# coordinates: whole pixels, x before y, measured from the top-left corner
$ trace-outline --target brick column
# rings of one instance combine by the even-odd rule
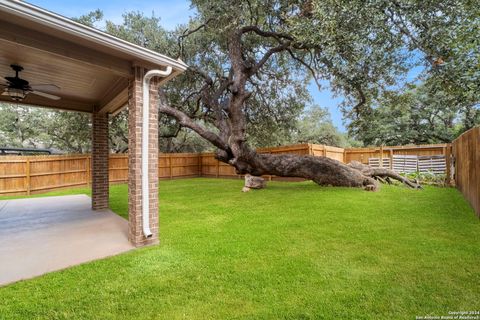
[[[134,67],[134,78],[130,81],[129,88],[129,113],[128,117],[129,143],[129,171],[128,175],[129,181],[129,191],[128,197],[129,207],[129,240],[136,246],[140,246],[159,243],[158,230],[158,83],[155,78],[151,80],[150,89],[150,107],[149,130],[149,168],[148,172],[150,189],[149,196],[150,205],[149,209],[150,227],[153,236],[147,239],[143,234],[142,215],[142,174],[141,170],[142,164],[142,112],[143,105],[142,96],[142,82],[146,69],[139,67]]]
[[[93,125],[92,132],[92,160],[91,164],[92,182],[92,209],[96,210],[108,208],[109,204],[109,155],[108,132],[108,114],[101,114],[94,112],[92,115],[92,121]]]

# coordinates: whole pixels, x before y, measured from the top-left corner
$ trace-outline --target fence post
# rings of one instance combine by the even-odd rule
[[[383,147],[383,143],[380,147],[380,168],[383,168],[383,150],[384,152]]]
[[[170,153],[169,156],[169,175],[171,180],[173,177],[172,159],[172,155]]]
[[[394,154],[393,148],[390,148],[390,164],[389,166],[392,171],[393,168],[393,152]]]
[[[449,185],[451,184],[451,144],[447,144],[446,148],[445,146],[444,149],[444,153],[446,161],[446,184]]]
[[[88,188],[90,185],[90,157],[87,155],[85,158],[86,174],[86,175],[85,181]],[[110,177],[110,174],[109,175]]]
[[[30,159],[27,159],[26,164],[26,187],[27,195],[29,196],[31,193],[31,184],[30,163]]]
[[[202,177],[203,175],[203,159],[202,155],[204,154],[200,153],[198,155],[198,161],[199,161],[198,165],[199,175],[197,176]]]
[[[65,158],[63,157],[62,157],[58,159],[60,159],[60,185],[63,186],[65,185]]]
[[[216,160],[217,162],[216,174],[216,178],[220,177],[219,176],[219,173],[220,161],[218,160]]]

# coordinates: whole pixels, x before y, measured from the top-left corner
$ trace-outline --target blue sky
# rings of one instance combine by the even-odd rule
[[[67,0],[26,0],[28,2],[46,9],[68,17],[76,17],[94,10],[99,9],[103,11],[105,19],[113,21],[118,23],[122,21],[122,14],[131,11],[139,11],[148,15],[153,13],[160,18],[162,23],[165,28],[170,29],[174,28],[177,24],[187,22],[193,12],[190,8],[190,2],[183,0],[144,0],[140,1],[122,0],[109,1],[79,0],[75,1]],[[320,92],[314,83],[311,83],[308,88],[314,99],[315,103],[329,110],[334,124],[340,131],[346,131],[342,119],[342,115],[338,107],[342,100],[341,97],[333,97],[332,93],[329,89],[327,84]],[[419,72],[415,70],[408,75],[409,80],[415,77]]]
[[[182,0],[144,0],[140,1],[122,0],[109,1],[81,0],[74,1],[68,0],[27,0],[27,2],[68,17],[76,17],[94,10],[99,9],[103,11],[105,19],[113,21],[118,23],[122,21],[122,14],[126,12],[135,11],[139,11],[149,15],[154,12],[156,17],[160,17],[164,27],[171,29],[178,23],[187,22],[192,12],[190,9],[190,2]]]

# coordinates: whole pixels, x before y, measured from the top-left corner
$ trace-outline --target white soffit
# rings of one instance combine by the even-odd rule
[[[15,23],[22,25],[22,19],[29,25],[39,25],[56,32],[53,35],[73,40],[77,39],[82,40],[81,44],[97,50],[104,51],[139,64],[155,65],[164,67],[171,66],[177,73],[181,73],[187,69],[187,65],[183,62],[158,53],[140,46],[128,42],[113,36],[91,27],[81,24],[60,15],[22,1],[14,0],[0,0],[0,11],[12,16]]]

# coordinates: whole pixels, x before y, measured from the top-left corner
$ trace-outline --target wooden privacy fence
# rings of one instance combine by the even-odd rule
[[[77,186],[89,186],[91,182],[91,155],[56,155],[52,156],[0,156],[0,195],[26,195]],[[387,147],[346,149],[328,146],[311,144],[298,144],[287,146],[257,149],[260,153],[324,156],[343,162],[349,162],[353,160],[368,163],[377,160],[377,165],[381,161],[386,167],[394,163],[395,157],[404,156],[444,156],[450,153],[450,145],[436,145],[401,147]],[[172,153],[172,154],[159,154],[159,179],[166,179],[194,177],[239,177],[231,166],[216,160],[213,153]],[[120,183],[128,181],[128,155],[124,154],[110,154],[109,177],[111,183]],[[299,180],[272,176],[266,177],[270,180]]]
[[[0,156],[0,195],[27,195],[76,186],[89,186],[91,182],[91,157],[88,153],[84,155],[46,156]],[[199,177],[200,159],[199,154],[193,153],[182,153],[180,154],[159,154],[159,179],[167,179],[185,177]],[[128,154],[111,154],[109,161],[109,178],[111,183],[120,183],[128,181]]]
[[[345,149],[345,163],[356,161],[376,167],[382,166],[401,173],[424,172],[432,172],[436,174],[446,174],[447,183],[451,183],[452,179],[451,148],[451,144],[432,144],[430,145],[406,146],[386,146],[367,148],[353,148]]]
[[[455,178],[457,188],[462,192],[466,199],[470,202],[476,213],[480,218],[480,128],[478,127],[468,131],[463,134],[452,143],[454,159],[455,159]]]
[[[66,156],[4,156],[0,157],[0,195],[9,195],[38,193],[68,187],[87,185],[90,180],[90,157],[83,155],[70,155]]]

